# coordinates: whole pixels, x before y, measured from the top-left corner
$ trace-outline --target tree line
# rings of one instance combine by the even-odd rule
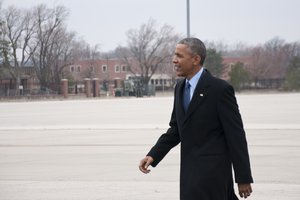
[[[4,71],[8,71],[16,81],[16,85],[19,86],[22,73],[22,67],[30,65],[34,67],[36,75],[42,88],[47,88],[54,83],[58,86],[62,78],[66,78],[66,74],[64,74],[64,68],[81,59],[94,60],[103,58],[108,59],[112,57],[116,57],[122,60],[127,66],[130,72],[139,79],[144,86],[148,85],[151,78],[154,73],[162,73],[169,74],[176,80],[173,70],[172,59],[175,45],[183,36],[174,32],[174,28],[168,25],[158,26],[155,20],[151,19],[140,27],[131,29],[126,33],[127,39],[127,46],[118,46],[114,51],[108,52],[100,52],[97,45],[91,46],[79,37],[77,33],[67,30],[66,21],[69,14],[67,10],[64,6],[57,6],[50,8],[43,4],[27,9],[21,9],[14,6],[2,9],[0,3],[0,79]],[[207,57],[205,65],[214,75],[221,77],[226,67],[223,62],[226,57],[247,57],[250,61],[246,63],[241,62],[237,62],[230,65],[229,76],[229,80],[234,87],[238,90],[250,88],[260,88],[262,84],[275,84],[269,81],[279,81],[278,87],[290,90],[300,90],[300,46],[299,42],[288,43],[277,37],[276,37],[263,44],[253,46],[249,46],[242,44],[238,44],[233,48],[221,42],[217,42],[205,41],[207,48]]]
[[[10,6],[5,9],[1,8],[1,1],[0,3],[0,75],[6,72],[16,80],[16,89],[19,86],[24,66],[29,66],[33,67],[41,88],[48,88],[50,83],[59,86],[60,80],[64,77],[63,69],[67,66],[73,63],[75,59],[87,59],[91,57],[94,49],[98,46],[92,47],[83,40],[78,37],[77,33],[67,30],[66,21],[69,13],[64,6],[57,6],[50,8],[43,4],[27,9]]]

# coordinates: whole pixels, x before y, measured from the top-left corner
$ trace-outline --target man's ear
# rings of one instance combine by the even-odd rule
[[[195,58],[194,59],[193,64],[196,65],[200,65],[201,59],[202,58],[198,55],[197,55],[193,57]]]

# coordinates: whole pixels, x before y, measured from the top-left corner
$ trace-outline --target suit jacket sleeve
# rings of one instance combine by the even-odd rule
[[[245,133],[243,126],[243,124],[234,92],[234,90],[231,85],[227,85],[220,93],[218,101],[218,109],[219,117],[223,127],[226,140],[229,148],[230,154],[232,160],[235,176],[235,182],[240,183],[252,183],[253,181],[252,174],[251,176],[250,162],[247,144]]]
[[[159,138],[157,142],[151,149],[147,155],[147,156],[151,156],[154,160],[151,166],[155,167],[165,156],[170,150],[180,142],[180,139],[178,131],[175,107],[176,104],[175,101],[176,98],[174,98],[174,102],[173,109],[171,117],[170,124],[169,122],[170,127],[167,131],[166,133],[162,134]],[[176,97],[176,94],[173,96]]]

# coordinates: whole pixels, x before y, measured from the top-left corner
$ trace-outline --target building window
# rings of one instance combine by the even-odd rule
[[[108,68],[107,65],[102,65],[102,72],[107,72]]]
[[[75,66],[71,65],[73,66],[70,66],[70,72],[74,72],[75,70]]]
[[[154,85],[154,79],[151,79],[151,85]]]
[[[127,66],[123,65],[122,68],[122,72],[127,72]]]
[[[119,73],[120,71],[120,67],[121,66],[117,65],[115,67],[115,72]]]
[[[79,64],[77,67],[77,72],[81,72],[80,71],[81,66]]]
[[[90,71],[93,72],[94,72],[94,66],[90,66]]]
[[[158,85],[158,79],[155,79],[155,84]]]

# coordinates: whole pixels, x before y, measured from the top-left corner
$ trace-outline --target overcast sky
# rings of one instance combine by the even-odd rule
[[[198,0],[190,0],[191,35],[195,36],[205,41],[222,41],[230,45],[240,42],[250,45],[254,45],[263,43],[277,36],[288,42],[300,41],[300,0]],[[159,26],[166,24],[174,27],[175,31],[182,34],[186,35],[186,0],[3,0],[3,9],[9,5],[21,7],[29,8],[41,3],[45,3],[51,7],[55,5],[63,5],[69,10],[70,14],[67,21],[68,29],[76,32],[86,40],[90,45],[100,44],[100,51],[106,51],[113,50],[119,45],[126,45],[126,32],[130,29],[135,29],[139,28],[141,24],[145,23],[151,18],[157,21]]]

